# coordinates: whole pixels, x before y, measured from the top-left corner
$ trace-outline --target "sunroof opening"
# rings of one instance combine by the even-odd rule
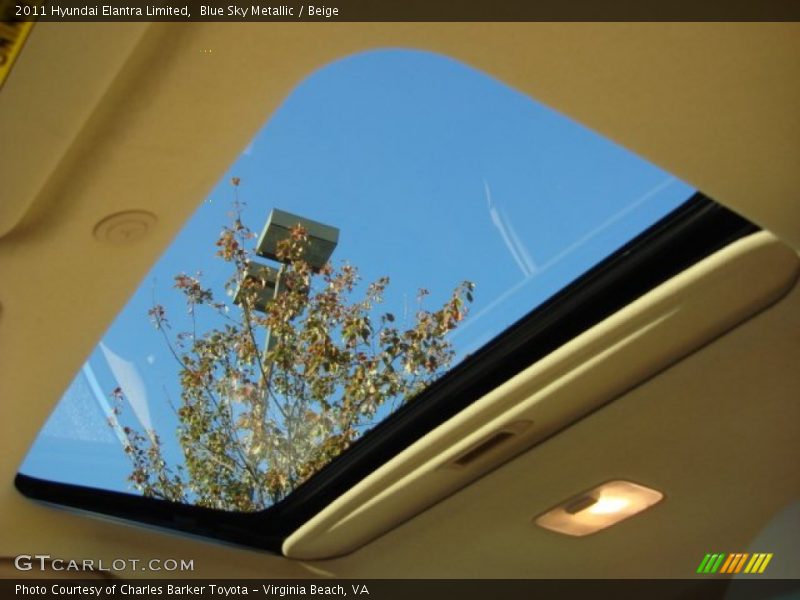
[[[322,69],[297,87],[209,194],[115,320],[62,397],[19,470],[31,477],[236,512],[260,511],[280,502],[398,408],[421,400],[421,392],[555,294],[685,202],[695,192],[690,186],[611,142],[482,73],[444,57],[416,51],[387,50],[350,57]]]

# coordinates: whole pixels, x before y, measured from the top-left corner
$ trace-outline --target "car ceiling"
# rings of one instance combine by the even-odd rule
[[[548,440],[362,548],[342,557],[323,561],[294,560],[65,512],[25,500],[12,486],[14,475],[36,434],[86,356],[172,237],[256,132],[300,81],[334,60],[371,49],[405,47],[439,52],[478,68],[636,152],[761,226],[795,253],[800,247],[800,77],[800,25],[787,23],[665,23],[487,24],[367,23],[245,24],[38,23],[0,94],[1,181],[0,222],[0,434],[4,451],[0,460],[0,555],[39,552],[65,557],[183,557],[195,559],[198,576],[300,577],[327,576],[682,577],[710,547],[739,550],[769,529],[771,521],[798,501],[800,480],[792,467],[800,452],[797,361],[800,350],[800,293],[794,288],[766,310]],[[592,538],[574,540],[537,530],[529,522],[543,502],[560,500],[593,484],[625,475],[665,482],[668,508]],[[113,244],[95,233],[99,221],[126,210],[147,211],[157,218],[145,237],[131,244]]]

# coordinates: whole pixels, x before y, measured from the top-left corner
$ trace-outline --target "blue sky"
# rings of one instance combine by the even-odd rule
[[[176,424],[164,397],[178,400],[177,368],[146,316],[154,298],[177,319],[186,312],[172,285],[175,273],[203,271],[206,281],[218,288],[230,275],[230,265],[214,257],[216,239],[232,200],[231,176],[241,177],[240,196],[248,204],[244,220],[259,232],[272,208],[279,208],[339,227],[342,233],[332,261],[346,260],[359,267],[366,282],[387,274],[391,280],[384,309],[413,318],[417,288],[424,287],[433,292],[426,306],[435,307],[464,279],[477,284],[471,315],[452,338],[460,357],[477,349],[593,265],[686,200],[694,189],[627,151],[484,74],[444,57],[413,51],[389,50],[350,57],[320,70],[298,86],[237,159],[141,285],[69,388],[20,469],[28,475],[126,492],[129,465],[103,415],[103,397],[120,384],[134,399],[139,420],[152,423],[167,442]],[[171,442],[168,454],[178,459],[179,449]]]

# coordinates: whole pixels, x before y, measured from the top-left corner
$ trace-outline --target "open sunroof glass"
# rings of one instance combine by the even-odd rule
[[[350,57],[320,70],[298,86],[212,190],[115,320],[65,392],[19,470],[25,476],[223,511],[257,513],[277,504],[395,412],[427,398],[427,390],[469,360],[519,320],[685,202],[695,191],[668,173],[488,76],[441,56],[411,51],[383,51]]]

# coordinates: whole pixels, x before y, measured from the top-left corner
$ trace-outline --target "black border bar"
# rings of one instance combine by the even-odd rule
[[[563,600],[594,598],[612,598],[616,600],[756,600],[796,598],[800,591],[800,580],[754,578],[732,579],[725,578],[656,580],[650,579],[623,580],[605,579],[542,580],[408,579],[381,579],[251,580],[187,579],[113,580],[99,582],[95,579],[16,579],[0,580],[0,594],[3,598],[48,597],[63,599],[78,598],[170,598],[174,600],[195,600],[199,598],[279,598],[283,600],[305,600],[310,597],[320,600],[331,600],[343,597],[341,590],[346,591],[346,597],[370,600],[437,600],[454,599],[463,600],[555,598]],[[30,592],[35,587],[39,589],[39,594]],[[226,589],[227,593],[218,592],[219,588]],[[264,587],[272,591],[265,594]]]
[[[1,4],[12,3],[11,17],[17,19],[64,22],[79,21],[150,21],[195,22],[212,21],[245,22],[483,22],[605,22],[700,21],[713,22],[736,21],[800,21],[800,2],[793,0],[460,0],[257,0],[0,0]]]

